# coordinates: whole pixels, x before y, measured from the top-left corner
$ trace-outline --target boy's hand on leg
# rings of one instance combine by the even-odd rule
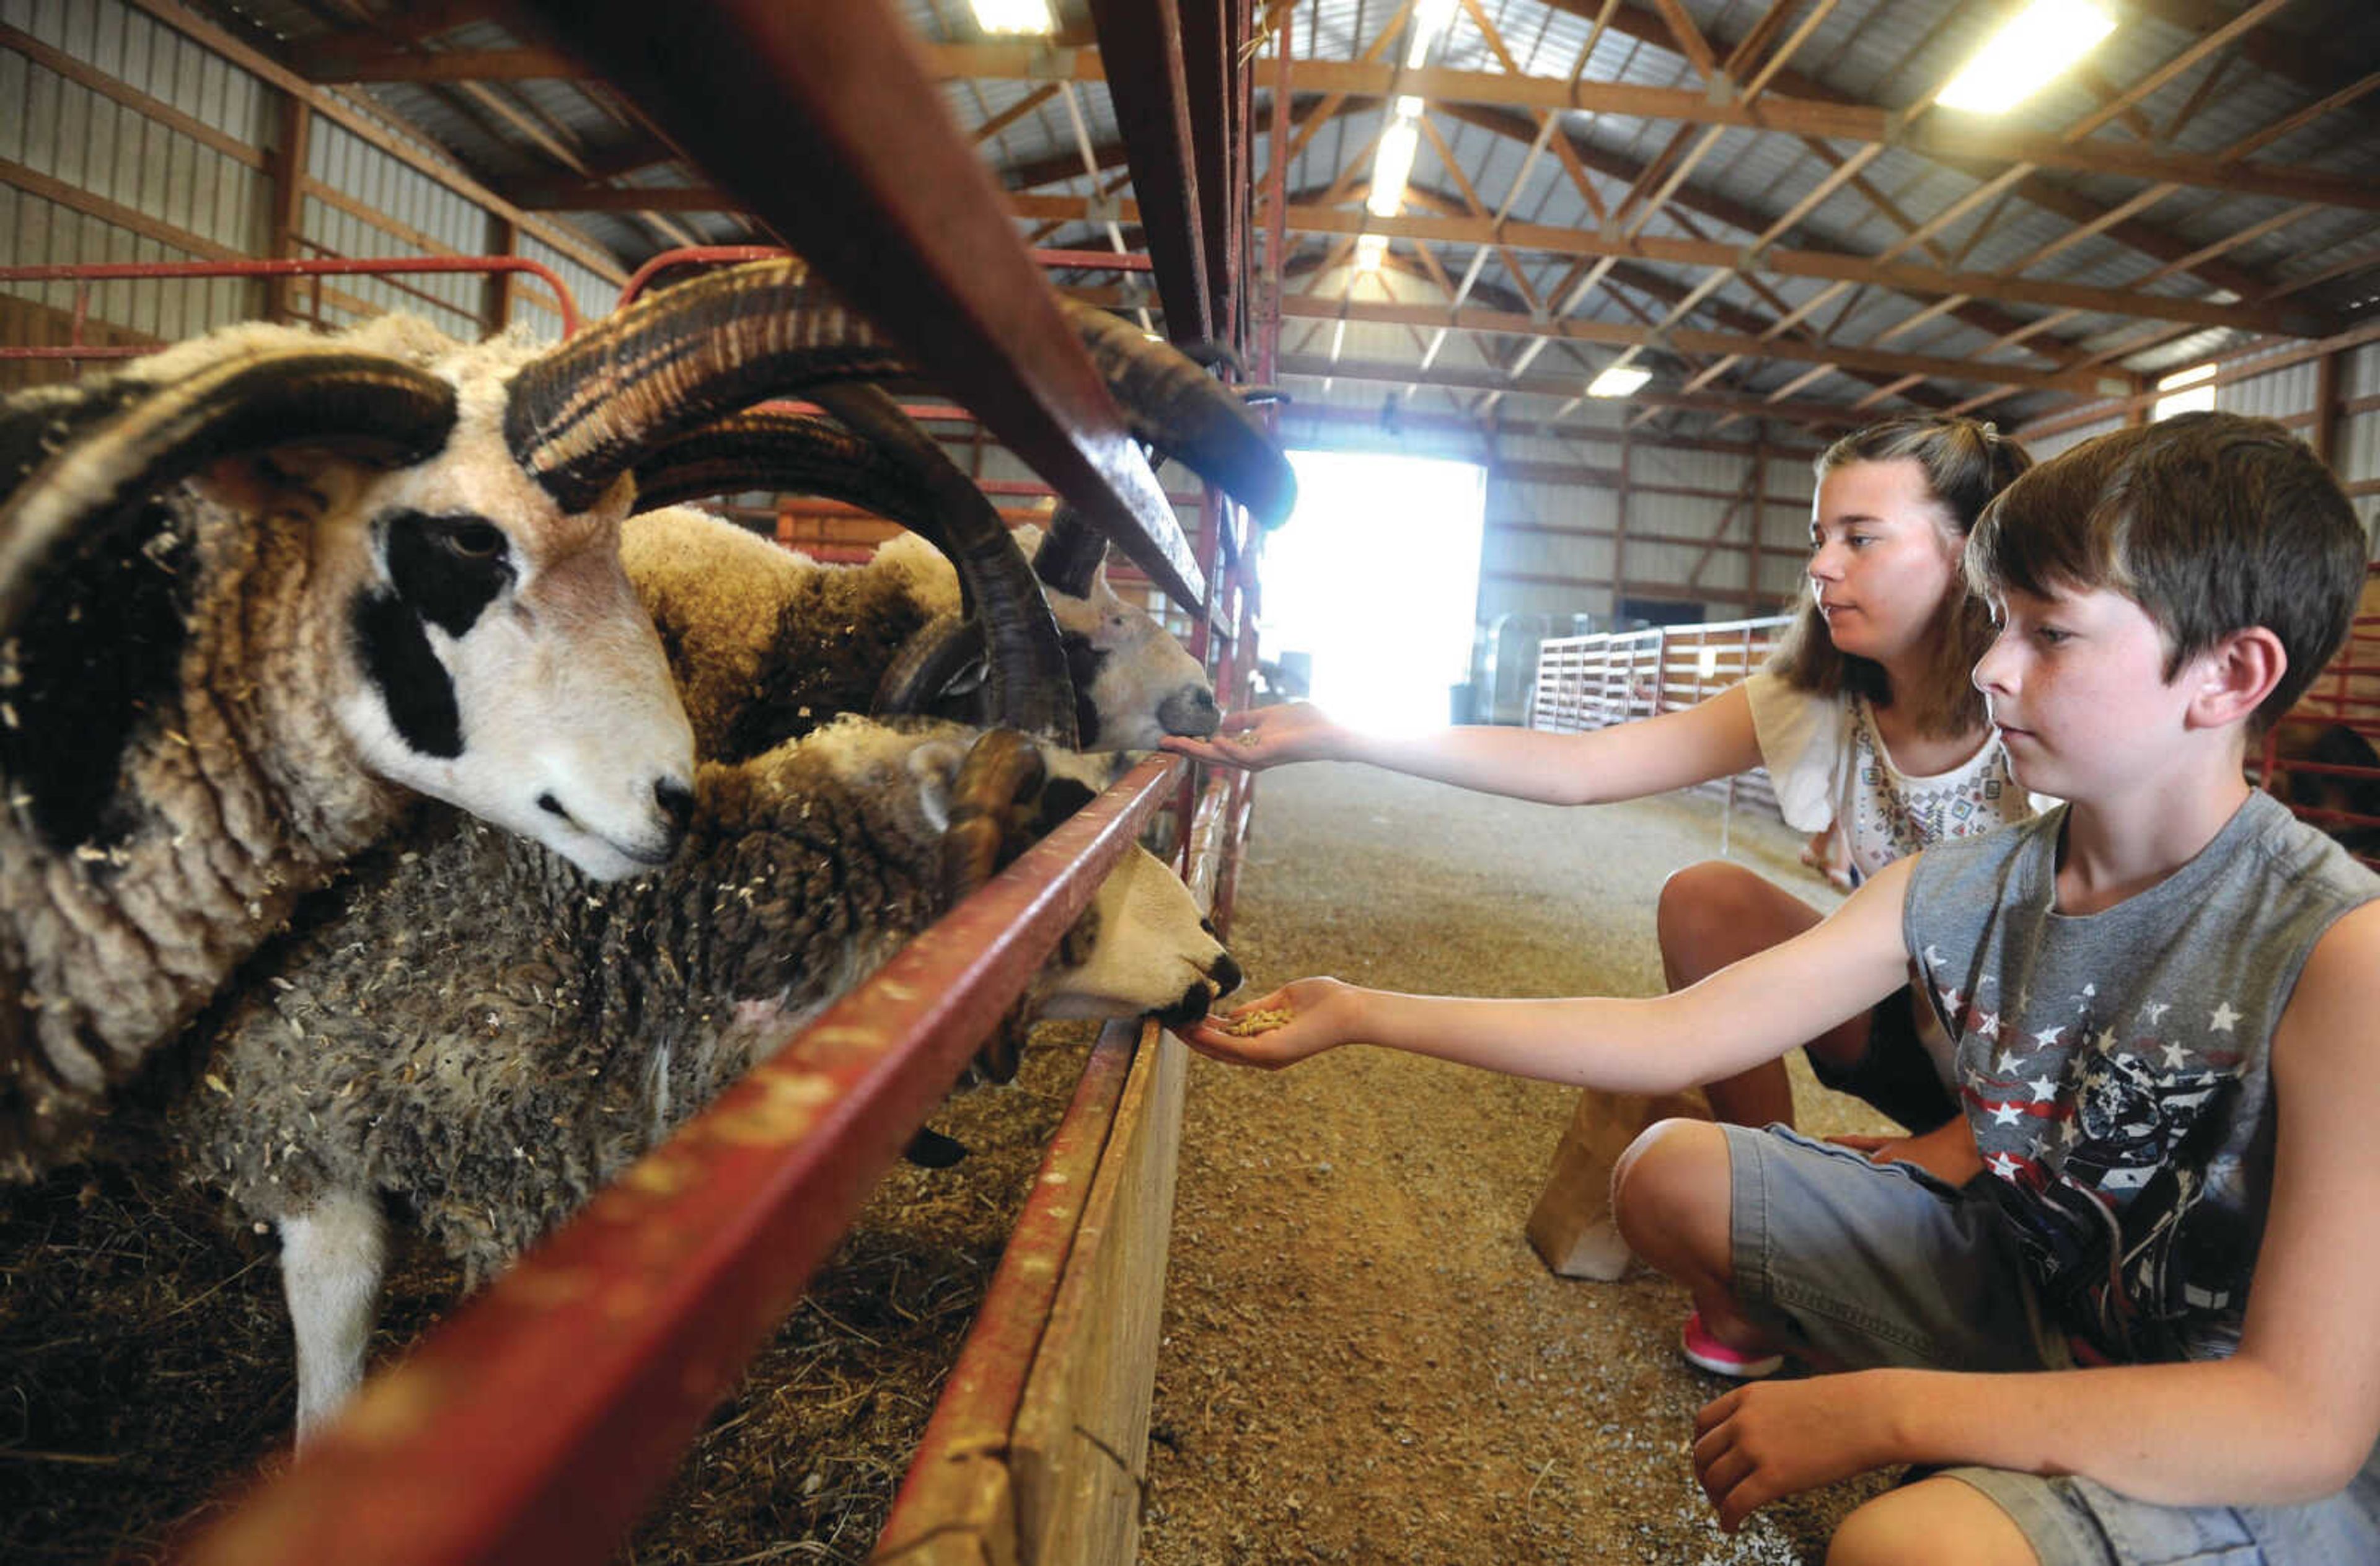
[[[1698,1414],[1693,1457],[1697,1480],[1718,1511],[1722,1531],[1733,1533],[1753,1511],[1773,1500],[1841,1480],[1895,1461],[1888,1414],[1862,1376],[1849,1374],[1742,1386],[1705,1406]]]
[[[1950,1185],[1962,1185],[1983,1171],[1982,1160],[1971,1128],[1962,1117],[1951,1120],[1935,1130],[1915,1135],[1889,1136],[1862,1134],[1840,1134],[1826,1137],[1825,1141],[1860,1152],[1875,1162],[1909,1162]]]

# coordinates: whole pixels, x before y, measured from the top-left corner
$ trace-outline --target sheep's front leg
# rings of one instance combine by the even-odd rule
[[[375,1196],[343,1191],[329,1193],[307,1211],[280,1220],[283,1279],[297,1346],[298,1391],[298,1439],[301,1448],[325,1427],[360,1382],[384,1264],[384,1222]]]

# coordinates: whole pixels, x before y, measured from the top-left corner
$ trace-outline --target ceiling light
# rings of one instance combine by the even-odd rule
[[[993,34],[1054,34],[1055,26],[1047,0],[971,0],[972,7],[979,27],[984,32]]]
[[[1398,95],[1394,101],[1394,112],[1397,117],[1404,119],[1415,119],[1424,112],[1425,101],[1420,95]]]
[[[2152,412],[2152,421],[2158,421],[2180,413],[2194,411],[2212,411],[2216,407],[2216,364],[2210,361],[2159,379],[2155,388],[2164,395],[2156,398]]]
[[[1412,167],[1417,145],[1418,130],[1413,120],[1402,119],[1393,122],[1380,137],[1366,206],[1371,214],[1384,217],[1396,216],[1402,203],[1404,188]]]
[[[1359,237],[1356,244],[1354,261],[1356,271],[1366,273],[1377,273],[1380,269],[1388,242],[1387,235],[1366,234]]]
[[[1458,0],[1419,0],[1413,14],[1411,38],[1405,61],[1406,68],[1419,68],[1435,40],[1450,24]]]
[[[1587,395],[1598,397],[1624,397],[1634,394],[1649,381],[1652,372],[1643,367],[1616,365],[1602,370],[1586,387]]]
[[[1936,101],[1942,105],[1981,114],[1999,113],[2016,104],[2079,59],[2114,28],[2114,18],[2095,6],[2077,0],[2034,0],[2031,6],[2002,27],[1941,91]]]

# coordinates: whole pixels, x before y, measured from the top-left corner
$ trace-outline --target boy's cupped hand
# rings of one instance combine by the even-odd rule
[[[1178,1033],[1184,1042],[1202,1055],[1234,1064],[1281,1069],[1353,1038],[1355,988],[1332,977],[1301,978],[1230,1012],[1211,1014]]]

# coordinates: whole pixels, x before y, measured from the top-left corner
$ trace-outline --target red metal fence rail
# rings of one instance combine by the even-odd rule
[[[599,1560],[674,1468],[700,1424],[842,1236],[877,1180],[955,1079],[986,1029],[1024,987],[1170,789],[1179,759],[1151,758],[956,908],[625,1175],[394,1367],[368,1384],[340,1421],[290,1469],[194,1544],[186,1560],[230,1566],[312,1566],[313,1562],[506,1563]]]

